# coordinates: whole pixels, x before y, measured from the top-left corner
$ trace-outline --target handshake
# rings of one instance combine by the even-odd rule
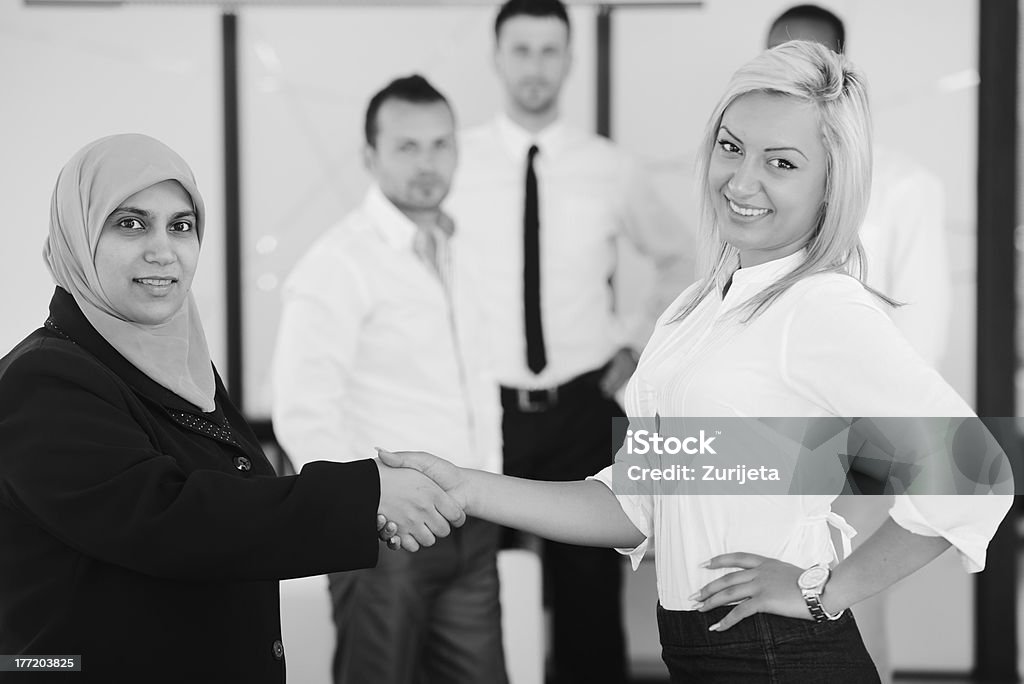
[[[379,459],[375,459],[380,475],[380,501],[377,519],[377,534],[392,550],[403,549],[414,552],[420,548],[432,546],[438,538],[449,536],[452,526],[459,527],[465,522],[468,503],[467,482],[460,469],[449,462],[425,452],[390,452],[377,447]]]

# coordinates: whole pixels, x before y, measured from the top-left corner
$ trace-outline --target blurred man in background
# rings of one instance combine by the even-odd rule
[[[486,302],[503,410],[504,472],[515,476],[551,480],[576,480],[597,472],[611,462],[618,444],[612,433],[612,417],[624,415],[613,397],[631,375],[655,317],[692,279],[692,237],[660,201],[638,163],[606,139],[571,127],[561,120],[559,96],[571,66],[570,21],[564,5],[557,0],[509,0],[496,17],[494,63],[504,94],[504,111],[487,124],[464,133],[460,139],[461,158],[448,207],[460,227],[456,240],[487,274],[480,291]],[[614,551],[545,542],[543,554],[548,593],[553,611],[553,666],[555,682],[625,682],[626,662],[621,609],[621,560]],[[628,239],[656,270],[659,289],[644,300],[616,307],[612,282],[617,273],[617,241]]]
[[[940,181],[933,173],[900,152],[875,145],[871,203],[860,235],[868,257],[868,283],[896,300],[907,304],[892,311],[892,318],[917,351],[932,365],[938,365],[945,353],[950,312],[951,282],[946,233],[943,189]],[[793,39],[814,40],[840,53],[846,48],[846,32],[842,21],[834,13],[815,5],[800,5],[787,10],[774,21],[769,32],[768,48]]]
[[[299,262],[287,281],[273,373],[275,433],[297,467],[314,460],[345,461],[372,455],[375,446],[393,449],[427,449],[463,466],[495,471],[500,468],[500,435],[497,385],[488,379],[479,332],[477,304],[465,265],[450,248],[455,225],[439,208],[449,189],[457,158],[453,112],[444,97],[421,76],[396,79],[372,98],[366,114],[364,160],[374,180],[362,205],[324,235]],[[502,646],[496,556],[501,530],[472,518],[446,538],[416,553],[383,553],[377,568],[328,576],[338,637],[333,676],[336,684],[474,684],[507,682]]]

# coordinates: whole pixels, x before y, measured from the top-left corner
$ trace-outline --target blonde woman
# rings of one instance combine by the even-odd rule
[[[626,390],[627,414],[634,416],[687,417],[973,416],[969,406],[907,345],[886,314],[887,298],[864,285],[862,252],[858,236],[870,185],[870,121],[864,77],[844,58],[815,43],[792,41],[760,55],[734,74],[705,131],[699,160],[704,275],[664,313]],[[388,464],[414,466],[432,477],[473,515],[570,543],[617,547],[637,564],[652,541],[657,546],[658,616],[664,658],[674,681],[875,682],[879,679],[848,608],[919,569],[952,545],[970,572],[982,570],[988,541],[1011,503],[1008,496],[944,497],[898,496],[888,521],[855,553],[837,562],[829,525],[842,532],[845,548],[854,531],[829,509],[835,495],[745,496],[664,496],[612,493],[612,467],[585,481],[565,483],[534,482],[463,470],[423,453],[384,456]]]

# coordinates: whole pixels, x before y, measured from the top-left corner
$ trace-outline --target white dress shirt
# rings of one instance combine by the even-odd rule
[[[665,325],[689,294],[688,290],[663,315],[626,390],[626,409],[629,416],[694,417],[851,417],[970,416],[974,413],[941,376],[914,351],[879,304],[855,279],[839,274],[821,274],[802,279],[748,324],[735,315],[743,303],[802,262],[804,251],[736,272],[726,296],[713,292],[683,321]],[[853,530],[830,509],[835,496],[733,496],[623,495],[617,497],[625,513],[647,539],[634,549],[626,550],[636,567],[653,538],[657,546],[656,562],[659,597],[665,609],[690,610],[696,606],[688,597],[709,582],[732,571],[699,567],[716,554],[748,551],[804,567],[837,559],[828,524],[841,530],[846,548]],[[956,548],[969,572],[983,569],[988,542],[1012,501],[1012,497],[994,496],[897,496],[890,514],[899,525],[915,533],[945,537]],[[594,477],[611,487],[611,466]]]
[[[556,123],[533,135],[503,116],[459,136],[460,161],[446,207],[460,228],[455,238],[488,275],[480,284],[486,301],[497,377],[502,384],[522,388],[552,387],[605,364],[621,346],[643,346],[655,317],[679,290],[693,280],[693,237],[667,209],[636,162],[606,139]],[[541,313],[547,365],[539,375],[529,370],[526,363],[523,292],[523,221],[527,151],[533,143],[540,149],[533,163],[538,179],[540,231]],[[659,290],[645,301],[623,306],[616,313],[610,279],[616,271],[617,238],[627,237],[641,253],[651,258],[658,271]]]
[[[448,259],[448,241],[439,233],[437,266],[427,263],[419,229],[385,197],[377,186],[370,188],[363,205],[325,233],[299,262],[284,286],[284,305],[272,371],[274,394],[272,417],[276,436],[297,467],[314,460],[346,461],[374,456],[375,445],[392,450],[423,450],[442,455],[458,465],[498,472],[501,458],[500,410],[497,386],[488,371],[472,278],[453,247]]]
[[[868,284],[905,305],[890,311],[892,319],[922,357],[933,365],[939,364],[946,349],[952,289],[945,222],[944,197],[940,181],[929,171],[898,153],[884,148],[876,148],[871,198],[860,235],[867,254]]]

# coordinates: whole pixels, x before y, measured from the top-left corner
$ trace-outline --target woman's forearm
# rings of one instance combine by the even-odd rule
[[[623,511],[614,494],[603,484],[597,481],[549,482],[523,479],[466,469],[462,471],[466,488],[466,514],[535,534],[554,541],[589,546],[629,548],[640,544],[646,538],[632,523]]]
[[[829,612],[835,612],[849,607],[883,590],[926,565],[950,547],[950,543],[944,538],[920,535],[907,531],[890,518],[847,559],[837,565],[821,596],[823,607]]]

